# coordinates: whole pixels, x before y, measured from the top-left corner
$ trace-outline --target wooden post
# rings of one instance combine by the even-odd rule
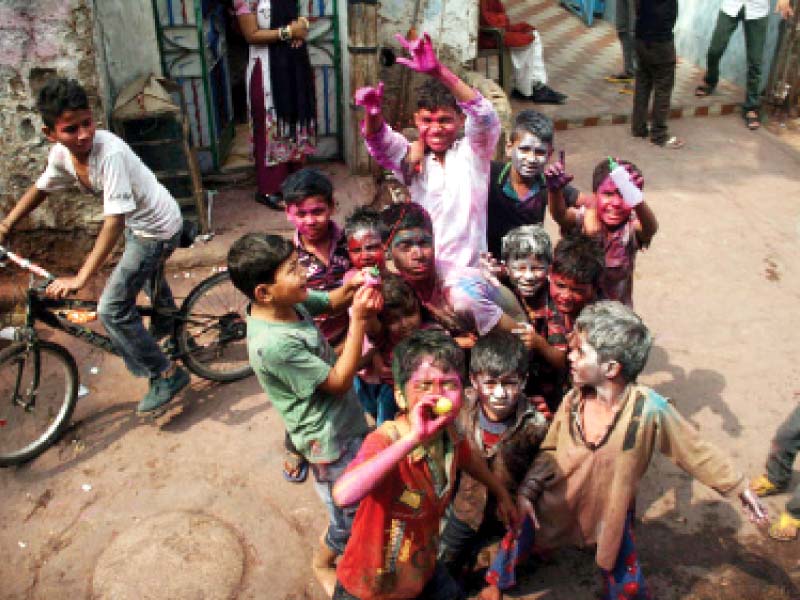
[[[351,96],[348,100],[351,116],[351,147],[346,150],[351,171],[358,174],[368,174],[372,165],[361,136],[360,123],[363,117],[363,110],[353,104],[352,95],[358,88],[368,85],[375,85],[378,80],[377,13],[377,0],[348,0],[348,56],[350,67],[350,86]]]

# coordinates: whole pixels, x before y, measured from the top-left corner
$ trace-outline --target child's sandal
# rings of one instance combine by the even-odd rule
[[[284,458],[283,476],[286,481],[293,483],[303,483],[307,478],[309,466],[308,462],[303,456],[287,451]]]

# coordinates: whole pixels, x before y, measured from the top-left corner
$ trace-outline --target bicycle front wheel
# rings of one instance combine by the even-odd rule
[[[24,343],[15,344],[0,352],[0,467],[5,467],[29,461],[43,452],[60,437],[68,425],[77,400],[78,382],[78,372],[74,357],[60,345],[38,340],[32,348]]]
[[[250,376],[253,372],[249,362],[246,335],[246,309],[249,299],[235,288],[226,270],[212,276],[198,284],[189,294],[182,305],[176,330],[176,339],[182,362],[193,372],[201,377],[214,381],[223,382],[235,381]]]

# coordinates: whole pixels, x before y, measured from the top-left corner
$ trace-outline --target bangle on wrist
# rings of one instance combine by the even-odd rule
[[[280,41],[287,41],[291,40],[292,36],[291,27],[288,25],[278,29],[279,37]]]

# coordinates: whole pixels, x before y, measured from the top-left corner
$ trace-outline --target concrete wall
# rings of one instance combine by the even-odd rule
[[[94,37],[100,76],[103,83],[105,103],[111,107],[111,102],[125,85],[143,75],[151,73],[161,76],[161,66],[155,27],[155,21],[150,0],[93,0],[94,10]]]
[[[89,0],[0,0],[0,166],[0,213],[5,214],[9,208],[35,180],[44,167],[49,146],[40,132],[41,123],[34,106],[36,94],[45,80],[56,74],[78,79],[85,85],[96,113],[100,118],[104,114],[93,46],[93,13]],[[28,233],[15,237],[14,244],[21,249],[36,249],[38,257],[47,253],[66,238],[77,253],[90,242],[79,233],[91,230],[101,219],[101,208],[96,199],[75,193],[63,193],[52,197],[18,227]]]
[[[461,0],[418,0],[419,4],[418,22],[416,26],[417,33],[429,32],[437,49],[444,58],[453,62],[460,63],[473,58],[476,54],[477,42],[478,2]],[[386,46],[399,47],[394,38],[395,33],[406,34],[412,23],[415,5],[415,0],[381,0],[379,7],[378,30],[379,43]]]
[[[679,15],[675,30],[676,49],[680,57],[693,63],[704,69],[706,65],[706,54],[722,0],[679,0]],[[743,28],[740,26],[731,38],[728,48],[721,62],[721,77],[744,88],[746,80],[746,64]],[[769,27],[764,56],[762,85],[766,85],[768,75],[775,52],[778,34],[779,16],[772,14],[769,19]],[[615,0],[606,0],[604,19],[615,24]],[[771,0],[770,5],[774,10],[775,0]]]

